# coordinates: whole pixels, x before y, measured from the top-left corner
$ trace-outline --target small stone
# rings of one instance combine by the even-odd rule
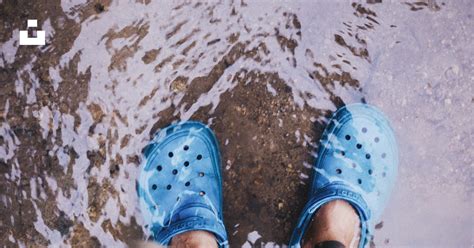
[[[103,111],[99,105],[95,103],[91,103],[88,107],[89,110],[95,122],[100,122],[105,115]]]
[[[171,84],[171,90],[175,92],[184,92],[187,88],[187,84],[188,78],[180,76],[179,75]]]

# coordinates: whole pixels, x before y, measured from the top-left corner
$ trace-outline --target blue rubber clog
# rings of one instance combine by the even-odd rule
[[[145,159],[142,165],[138,185],[138,192],[142,214],[145,221],[152,234],[155,241],[163,245],[169,245],[173,236],[190,230],[204,230],[215,234],[219,247],[228,247],[228,241],[222,214],[222,181],[220,169],[220,156],[217,141],[212,131],[202,123],[188,121],[169,126],[161,130],[144,150]]]
[[[375,224],[379,219],[387,202],[398,173],[398,151],[394,134],[387,120],[379,110],[367,104],[352,104],[338,109],[334,114],[323,134],[320,144],[317,160],[313,167],[313,181],[308,202],[304,208],[290,241],[290,247],[300,247],[304,233],[314,214],[322,205],[332,200],[341,199],[348,201],[354,208],[360,217],[361,227],[361,235],[359,247],[363,248],[370,240]]]

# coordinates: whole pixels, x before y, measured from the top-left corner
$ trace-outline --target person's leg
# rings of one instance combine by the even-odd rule
[[[343,200],[334,200],[325,204],[318,210],[314,216],[306,234],[303,243],[303,248],[328,248],[355,247],[359,243],[360,233],[360,229],[359,227],[360,223],[359,216],[350,204]]]
[[[171,241],[171,247],[176,248],[217,248],[217,244],[215,236],[211,233],[206,231],[201,231],[190,231],[179,234],[173,237]]]

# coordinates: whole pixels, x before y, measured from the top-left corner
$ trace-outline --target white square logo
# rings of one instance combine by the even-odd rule
[[[22,45],[45,45],[45,31],[41,30],[37,30],[36,33],[36,37],[29,37],[28,34],[28,30],[20,30],[19,35],[19,44]],[[35,19],[28,19],[27,22],[27,29],[32,27],[35,28],[37,27],[37,20]]]

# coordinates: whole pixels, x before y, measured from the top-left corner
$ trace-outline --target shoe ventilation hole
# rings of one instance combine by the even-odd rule
[[[206,194],[205,191],[200,191],[199,195],[202,196],[204,196]]]
[[[157,185],[155,184],[153,184],[152,187],[153,190],[156,190],[157,189]]]
[[[189,151],[189,146],[185,145],[183,148],[183,150],[187,151],[188,149]]]
[[[173,157],[174,154],[171,152],[169,152],[168,155],[170,158]]]
[[[377,144],[380,140],[378,137],[375,137],[374,140]]]
[[[173,175],[176,175],[178,172],[177,168],[176,170],[175,168],[172,172]]]
[[[169,190],[173,187],[171,185],[167,185],[166,189]]]
[[[346,135],[345,138],[346,140],[350,140],[351,138],[351,136],[350,135]]]
[[[358,144],[356,145],[357,149],[361,149],[362,147],[362,145],[360,144]]]
[[[355,168],[357,167],[356,163],[352,163],[352,167]]]
[[[366,133],[367,132],[367,128],[363,127],[362,130],[363,133]]]
[[[381,156],[383,158],[387,157],[386,156],[386,153],[382,153]]]
[[[185,161],[184,164],[185,167],[188,167],[189,166],[189,162],[187,161]]]
[[[345,152],[343,151],[341,151],[341,155],[344,156],[345,156]]]
[[[382,175],[382,177],[386,177],[386,172],[383,172]]]
[[[197,156],[197,160],[201,160],[202,159],[202,155],[200,154],[198,155]]]
[[[372,175],[373,171],[369,169],[368,172],[369,175]]]
[[[199,174],[200,177],[203,177],[204,175],[203,171],[202,173],[201,171]]]
[[[371,155],[369,154],[367,154],[365,155],[366,159],[370,159],[371,157]]]
[[[158,165],[157,168],[158,171],[161,171],[162,170],[162,166],[160,165]]]
[[[362,184],[362,180],[360,179],[358,179],[358,184]]]
[[[190,182],[189,181],[185,183],[186,188],[187,187],[190,186]]]
[[[343,173],[342,172],[342,170],[340,169],[336,169],[336,173],[339,174]]]

